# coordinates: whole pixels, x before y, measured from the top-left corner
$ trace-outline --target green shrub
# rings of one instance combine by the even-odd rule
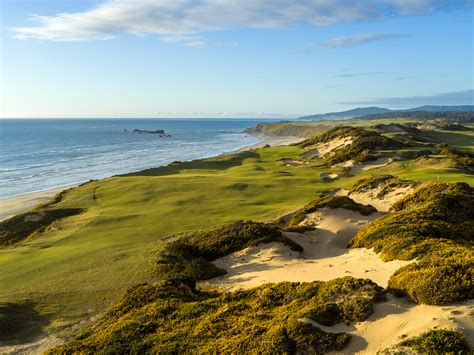
[[[326,332],[304,320],[316,304],[321,309],[325,308],[328,315],[332,308],[337,315],[335,321],[364,320],[371,314],[373,303],[383,298],[383,290],[372,281],[347,277],[326,282],[296,283],[285,282],[265,285],[247,290],[230,293],[197,290],[191,284],[176,280],[162,280],[153,285],[139,285],[128,291],[122,300],[73,342],[51,349],[48,354],[97,353],[160,353],[167,352],[190,353],[293,353],[303,352],[317,354],[342,350],[351,338],[349,334]],[[364,313],[358,312],[353,316],[354,307],[349,316],[343,314],[347,303],[353,303],[352,299],[359,299],[355,303],[364,303]]]
[[[469,299],[474,297],[474,290],[473,286],[474,274],[474,253],[471,249],[463,252],[458,252],[451,256],[447,256],[443,254],[424,258],[420,261],[406,266],[395,272],[389,280],[388,289],[398,295],[406,295],[416,302],[439,305]]]
[[[79,214],[85,211],[83,208],[66,208],[64,209],[37,209],[21,214],[0,222],[0,246],[5,246],[12,245],[31,237],[38,233],[42,232],[54,222],[63,218]]]
[[[165,244],[159,254],[157,264],[157,274],[163,278],[182,278],[196,280],[203,280],[225,274],[225,270],[217,268],[211,261],[248,247],[254,246],[260,243],[279,242],[288,246],[293,250],[299,252],[304,251],[302,247],[288,238],[284,237],[277,228],[261,223],[249,221],[238,221],[210,231],[195,232],[177,237]]]
[[[410,347],[418,352],[430,354],[471,354],[472,352],[468,342],[462,334],[456,331],[445,329],[435,329],[426,332],[416,337],[404,341],[399,345]]]

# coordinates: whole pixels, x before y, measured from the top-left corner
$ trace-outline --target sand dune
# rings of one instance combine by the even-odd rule
[[[382,191],[379,187],[369,190],[362,192],[351,192],[347,190],[340,190],[336,192],[336,195],[343,196],[347,196],[356,202],[362,204],[367,205],[371,205],[376,208],[380,212],[389,212],[390,208],[394,204],[399,200],[404,197],[415,189],[416,185],[414,183],[413,185],[402,187],[400,187],[386,193],[382,193]]]
[[[457,329],[465,335],[470,343],[474,344],[474,301],[469,301],[461,304],[448,306],[440,306],[418,305],[403,298],[396,298],[389,294],[387,301],[375,305],[375,311],[366,321],[353,325],[340,324],[330,327],[317,326],[327,331],[336,332],[347,332],[353,335],[348,347],[344,349],[344,353],[351,353],[374,354],[378,351],[392,347],[407,338],[416,336],[427,330],[435,328],[444,328]]]
[[[367,216],[363,216],[356,212],[343,209],[333,209],[323,208],[317,212],[309,214],[303,224],[317,226],[317,230],[309,234],[287,233],[286,235],[304,247],[305,251],[300,254],[279,243],[263,244],[240,251],[219,259],[213,263],[229,272],[225,275],[203,283],[208,286],[234,290],[251,288],[268,282],[330,280],[338,277],[349,276],[372,279],[381,286],[386,287],[390,276],[399,268],[411,262],[402,261],[383,262],[372,250],[361,248],[347,250],[346,245],[358,229],[372,220],[380,216],[377,212]]]

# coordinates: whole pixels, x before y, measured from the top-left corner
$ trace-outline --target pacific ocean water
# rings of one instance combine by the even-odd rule
[[[241,131],[263,120],[237,119],[222,120],[212,119],[140,119],[71,119],[67,120],[53,119],[29,119],[13,120],[5,119],[0,121],[0,199],[12,197],[20,195],[83,182],[153,167],[165,165],[176,160],[184,161],[213,156],[257,143],[258,139]],[[164,129],[172,138],[161,138],[156,135],[126,133],[125,129],[130,131],[134,129],[149,130]]]

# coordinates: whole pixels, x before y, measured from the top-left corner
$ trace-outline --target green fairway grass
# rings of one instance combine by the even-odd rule
[[[86,212],[58,221],[53,229],[48,229],[33,239],[14,246],[0,248],[0,302],[31,302],[36,312],[48,321],[47,331],[53,334],[66,335],[83,328],[96,316],[118,300],[127,289],[139,283],[154,280],[153,267],[160,244],[167,236],[187,231],[209,229],[237,220],[272,221],[289,212],[300,208],[328,189],[348,188],[361,178],[379,174],[390,174],[415,180],[464,181],[474,186],[474,175],[451,167],[442,160],[437,164],[414,160],[395,161],[392,165],[353,174],[342,168],[329,168],[316,161],[296,166],[286,166],[278,159],[285,158],[300,159],[304,149],[297,146],[287,146],[262,149],[204,160],[173,164],[166,167],[91,182],[70,190],[59,203],[47,208],[85,208]],[[473,132],[447,132],[433,131],[433,139],[448,139],[455,147],[468,151],[474,151]],[[328,182],[319,177],[322,172],[338,173],[340,177]],[[381,120],[371,124],[389,121]]]

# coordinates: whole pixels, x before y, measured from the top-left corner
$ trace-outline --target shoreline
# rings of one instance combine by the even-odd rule
[[[41,204],[47,203],[57,194],[67,189],[76,187],[82,183],[77,183],[75,184],[60,186],[41,191],[29,193],[4,199],[0,199],[0,221],[8,219],[18,214],[24,213]],[[233,154],[260,148],[264,147],[265,145],[276,146],[286,145],[303,140],[303,138],[293,137],[276,137],[259,135],[255,138],[261,140],[257,143],[247,146],[228,152],[223,153],[219,155]]]

